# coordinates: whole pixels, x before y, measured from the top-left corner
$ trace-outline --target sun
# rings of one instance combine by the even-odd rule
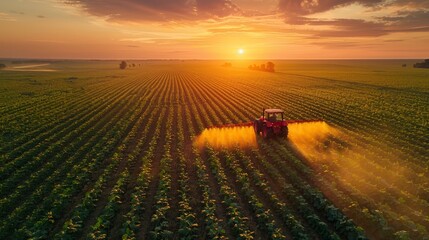
[[[241,48],[237,50],[237,53],[240,55],[244,54],[245,50],[244,52],[244,49]]]

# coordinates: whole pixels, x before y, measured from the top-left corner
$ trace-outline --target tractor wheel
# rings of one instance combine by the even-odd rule
[[[274,132],[272,128],[268,128],[270,129],[267,129],[267,138],[271,138],[275,136]]]
[[[262,130],[262,135],[264,139],[267,139],[272,137],[274,133],[273,134],[273,129],[271,128],[267,128],[265,125]]]
[[[287,138],[288,134],[288,126],[286,126],[282,129],[283,135],[284,136]]]
[[[261,131],[260,122],[257,120],[255,120],[254,123],[254,130],[257,135],[259,135]]]
[[[266,126],[263,126],[262,131],[262,136],[264,139],[268,138],[268,130]]]

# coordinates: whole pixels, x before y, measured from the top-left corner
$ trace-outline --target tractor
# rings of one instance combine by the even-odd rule
[[[239,123],[235,124],[230,124],[208,127],[211,128],[223,128],[246,127],[250,127],[253,125],[256,135],[259,135],[266,139],[277,136],[286,137],[288,136],[289,129],[288,128],[288,124],[300,123],[313,122],[323,122],[323,119],[298,120],[286,120],[283,109],[263,109],[261,117],[256,119],[252,122]]]
[[[276,136],[282,136],[287,137],[288,133],[288,121],[285,120],[284,115],[284,111],[280,109],[263,109],[261,117],[255,120],[253,124],[256,135],[260,135],[264,138],[270,138]]]

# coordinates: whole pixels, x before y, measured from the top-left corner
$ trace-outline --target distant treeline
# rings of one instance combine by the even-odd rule
[[[122,69],[126,69],[128,66],[128,68],[139,67],[142,65],[140,64],[138,64],[138,65],[134,63],[127,63],[126,61],[122,61],[119,65],[119,68]]]
[[[275,64],[271,62],[267,62],[266,64],[256,65],[258,64],[249,65],[249,67],[247,67],[251,70],[263,71],[268,72],[275,72]]]
[[[414,66],[414,68],[429,68],[429,59],[425,59],[424,62],[419,63],[415,63]]]

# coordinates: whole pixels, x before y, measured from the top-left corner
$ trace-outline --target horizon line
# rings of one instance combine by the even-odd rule
[[[28,58],[4,57],[0,57],[0,60],[4,61],[5,60],[31,60],[54,61],[254,61],[271,60],[275,61],[275,60],[279,61],[298,60],[415,60],[428,59],[426,58],[266,58],[244,59],[232,59],[224,58],[226,59],[216,58]]]

